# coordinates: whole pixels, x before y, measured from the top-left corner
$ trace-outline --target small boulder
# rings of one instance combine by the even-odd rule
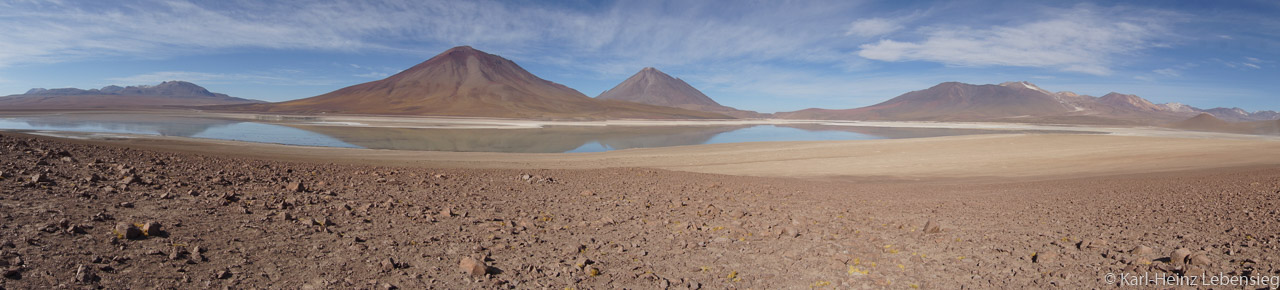
[[[459,268],[465,273],[473,277],[477,277],[482,276],[487,273],[487,266],[482,262],[475,259],[471,257],[465,257],[461,259],[459,264]]]
[[[1208,257],[1207,252],[1202,251],[1190,255],[1188,258],[1188,264],[1196,266],[1207,266],[1213,263]]]
[[[304,192],[307,190],[305,186],[300,182],[291,182],[286,186],[286,190],[292,192]]]
[[[173,246],[172,250],[169,255],[169,259],[172,260],[179,260],[184,257],[187,253],[187,251],[186,247],[178,245],[174,245],[176,246]]]
[[[3,277],[10,279],[16,280],[22,278],[22,274],[20,270],[20,268],[11,268],[3,271]]]
[[[1077,246],[1080,250],[1090,249],[1094,249],[1103,248],[1107,246],[1107,241],[1105,240],[1094,238],[1086,238],[1081,241]]]
[[[124,222],[120,222],[115,226],[114,231],[117,238],[128,239],[137,239],[142,237],[142,231],[136,226],[132,224]]]
[[[141,229],[143,235],[148,236],[157,236],[161,234],[161,226],[158,222],[150,221],[144,224]]]
[[[1189,249],[1183,248],[1179,248],[1170,253],[1170,263],[1177,265],[1181,265],[1189,262],[1188,259],[1192,253]]]
[[[1153,249],[1147,246],[1143,245],[1138,245],[1128,252],[1136,257],[1143,258],[1147,258],[1153,253]]]
[[[794,227],[793,227],[787,226],[789,227],[783,227],[779,232],[781,236],[786,237],[797,237],[800,235],[799,230]]]
[[[595,194],[595,192],[591,190],[585,190],[580,193],[581,196],[594,196]]]
[[[98,279],[94,268],[82,264],[78,266],[73,280],[77,283],[85,284],[92,283]]]
[[[923,231],[925,233],[939,233],[942,231],[940,225],[936,222],[932,220],[928,220],[924,226]]]
[[[1050,263],[1055,262],[1058,258],[1058,254],[1053,252],[1038,252],[1033,254],[1032,258],[1033,262],[1038,263]]]
[[[380,264],[384,272],[390,271],[395,269],[404,268],[405,264],[396,262],[393,258],[386,258],[381,261]]]

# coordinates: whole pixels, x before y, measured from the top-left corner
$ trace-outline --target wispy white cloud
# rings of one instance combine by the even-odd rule
[[[1157,69],[1152,71],[1152,72],[1169,77],[1180,77],[1182,73],[1178,70],[1171,68],[1166,68],[1164,69]]]
[[[430,55],[453,45],[472,45],[517,58],[553,54],[616,60],[614,64],[672,65],[748,57],[759,59],[839,60],[840,51],[813,44],[840,36],[831,22],[847,22],[839,17],[811,17],[838,13],[857,2],[816,0],[811,3],[756,3],[728,9],[714,3],[690,2],[623,1],[592,10],[494,1],[423,1],[393,0],[374,3],[365,1],[279,2],[192,2],[185,0],[140,0],[119,3],[91,1],[4,3],[13,7],[0,12],[0,51],[0,66],[22,63],[46,63],[91,58],[118,57],[152,58],[241,48],[300,49],[330,51],[398,51]]]
[[[849,36],[868,37],[873,37],[888,34],[903,29],[903,26],[896,21],[882,18],[869,18],[857,20],[850,24],[848,29],[845,34]]]
[[[1211,61],[1219,63],[1223,65],[1231,68],[1244,69],[1262,69],[1264,64],[1270,63],[1272,62],[1253,57],[1243,57],[1244,61],[1233,61],[1216,58],[1211,59]]]
[[[1089,6],[1080,6],[1069,10],[1041,12],[1048,18],[1027,23],[980,28],[934,25],[918,29],[924,38],[917,41],[882,40],[876,43],[862,45],[858,55],[870,59],[892,62],[905,61],[931,61],[956,66],[1006,66],[1047,68],[1098,75],[1109,75],[1112,71],[1113,62],[1118,56],[1136,53],[1143,50],[1164,45],[1160,40],[1168,34],[1167,13],[1156,11],[1130,11],[1126,9],[1099,9]]]

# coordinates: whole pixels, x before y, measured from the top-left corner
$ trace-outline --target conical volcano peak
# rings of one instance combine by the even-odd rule
[[[579,118],[593,119],[616,118],[726,118],[724,115],[627,103],[607,102],[590,98],[571,88],[540,78],[525,70],[511,60],[466,46],[458,46],[447,50],[423,62],[385,79],[351,86],[314,97],[255,107],[250,109],[279,112],[420,115],[483,117],[564,119]]]

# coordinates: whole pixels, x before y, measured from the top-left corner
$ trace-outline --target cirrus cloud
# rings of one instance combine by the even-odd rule
[[[993,26],[984,28],[958,27],[937,25],[919,29],[924,38],[917,41],[881,40],[877,42],[861,45],[857,54],[864,58],[889,62],[912,61],[937,62],[952,66],[1006,66],[1048,68],[1097,75],[1110,75],[1112,63],[1117,57],[1164,45],[1161,41],[1169,35],[1166,13],[1158,11],[1146,11],[1138,13],[1122,9],[1123,13],[1112,11],[1105,13],[1091,7],[1084,6],[1065,11],[1054,11],[1051,18],[1014,25]]]

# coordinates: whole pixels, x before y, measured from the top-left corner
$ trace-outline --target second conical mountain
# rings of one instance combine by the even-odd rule
[[[652,105],[672,107],[699,111],[720,113],[741,118],[749,118],[764,117],[768,115],[750,111],[745,111],[721,105],[681,79],[675,78],[652,67],[647,67],[611,89],[600,94],[596,99],[618,100]]]
[[[318,96],[280,103],[227,107],[240,110],[297,113],[376,114],[554,119],[598,119],[631,118],[684,119],[729,118],[721,114],[617,101],[593,99],[563,85],[542,79],[528,72],[510,60],[465,46],[460,46],[448,50],[422,63],[385,79],[351,86]]]

